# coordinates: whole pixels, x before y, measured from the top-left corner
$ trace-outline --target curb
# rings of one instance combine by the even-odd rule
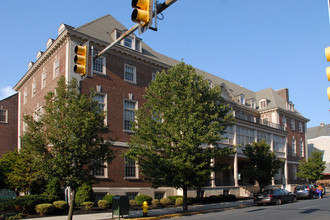
[[[227,210],[237,209],[249,207],[254,206],[254,204],[247,204],[245,205],[241,205],[230,207],[220,208],[210,209],[206,210],[198,211],[184,213],[180,213],[166,214],[157,216],[143,217],[127,218],[125,219],[136,220],[146,220],[161,219],[174,217],[180,217],[184,216],[201,214],[210,212],[220,210],[226,211]]]

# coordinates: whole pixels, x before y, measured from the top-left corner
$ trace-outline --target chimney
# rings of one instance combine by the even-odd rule
[[[286,102],[287,104],[289,101],[289,92],[287,88],[282,88],[284,89],[276,90],[277,94],[281,96]]]

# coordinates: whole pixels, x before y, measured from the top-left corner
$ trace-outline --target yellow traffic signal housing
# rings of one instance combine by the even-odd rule
[[[74,50],[75,54],[76,54],[74,58],[74,62],[76,63],[74,67],[74,71],[75,73],[79,73],[82,77],[83,76],[86,74],[87,68],[87,56],[88,52],[87,49],[87,45],[82,46],[78,45],[77,45]]]
[[[326,47],[328,48],[325,48],[325,53],[327,61],[330,62],[330,47]],[[326,70],[326,74],[329,82],[330,80],[330,67],[327,67]],[[330,101],[330,87],[327,88],[327,93],[329,101]]]
[[[140,23],[140,25],[144,26],[149,25],[147,26],[151,26],[152,22],[153,14],[153,0],[132,0],[132,7],[135,8],[132,13],[131,18],[133,22]]]

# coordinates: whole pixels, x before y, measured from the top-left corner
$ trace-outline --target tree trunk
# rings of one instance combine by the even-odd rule
[[[183,187],[183,210],[184,214],[186,212],[188,212],[188,208],[187,197],[187,187]]]
[[[73,218],[73,212],[75,200],[75,190],[71,189],[70,190],[70,194],[69,207],[68,220],[72,220]]]

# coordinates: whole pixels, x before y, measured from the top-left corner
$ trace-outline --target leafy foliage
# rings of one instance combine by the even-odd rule
[[[112,199],[115,195],[108,194],[104,196],[103,199],[104,200],[106,200],[109,204],[110,207],[112,204]]]
[[[108,201],[104,200],[99,200],[97,204],[99,205],[97,206],[103,209],[105,209],[109,207],[109,205]]]
[[[136,200],[137,205],[142,205],[144,201],[147,201],[149,205],[150,203],[151,205],[152,198],[151,196],[145,195],[141,194],[143,195],[139,195],[135,197],[135,202]]]
[[[326,169],[325,163],[323,160],[323,156],[322,152],[318,151],[314,151],[311,153],[311,157],[308,158],[308,161],[304,160],[301,160],[299,166],[299,170],[296,177],[308,179],[313,183],[315,183],[317,180],[322,179],[324,170]]]
[[[50,214],[54,212],[55,208],[52,204],[48,203],[42,203],[44,204],[40,204],[36,205],[35,209],[37,213],[43,215]]]
[[[126,155],[138,161],[139,166],[147,181],[151,182],[153,187],[168,186],[176,188],[182,188],[184,192],[184,212],[187,208],[186,203],[186,193],[188,188],[192,188],[204,186],[209,180],[213,168],[210,163],[211,159],[220,156],[226,156],[232,153],[232,149],[218,147],[218,141],[222,139],[221,135],[224,134],[226,127],[234,122],[234,118],[230,113],[230,108],[221,95],[220,87],[210,87],[209,83],[202,76],[197,74],[194,68],[182,62],[165,72],[158,73],[155,79],[146,90],[146,103],[136,113],[136,125],[134,128],[135,134],[131,140],[130,147]]]
[[[56,88],[56,94],[50,91],[45,98],[45,104],[42,111],[35,114],[39,120],[34,120],[33,116],[25,116],[24,120],[28,127],[22,139],[22,147],[33,151],[38,157],[36,159],[47,173],[49,177],[55,176],[59,178],[64,187],[70,187],[73,196],[71,196],[69,215],[69,219],[72,218],[73,207],[75,192],[79,186],[86,182],[90,182],[95,179],[91,172],[96,168],[99,168],[105,161],[109,163],[113,160],[113,154],[110,148],[111,144],[111,140],[104,140],[103,135],[108,132],[108,128],[104,125],[105,113],[100,110],[96,101],[93,100],[95,93],[91,91],[89,95],[80,94],[77,81],[74,79],[67,84],[64,77],[61,77]]]
[[[80,205],[85,202],[88,201],[92,201],[94,197],[93,191],[92,189],[92,185],[88,184],[83,184],[83,185],[79,187],[76,193],[75,203],[78,205]]]
[[[281,160],[277,159],[275,153],[270,151],[271,147],[264,141],[259,143],[253,142],[255,143],[245,145],[245,149],[242,150],[244,155],[249,159],[248,165],[247,169],[243,170],[243,175],[251,180],[254,180],[258,182],[260,187],[260,191],[266,186],[270,184],[273,176],[277,173],[281,165]]]

